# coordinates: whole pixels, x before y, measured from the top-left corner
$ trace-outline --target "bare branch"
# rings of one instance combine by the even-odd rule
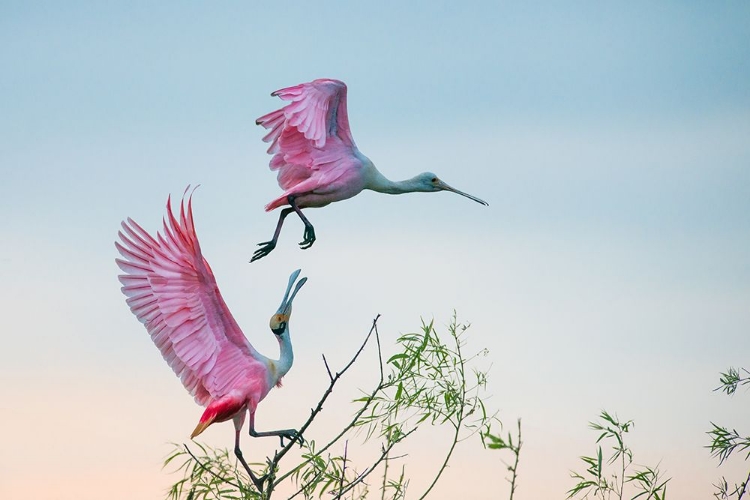
[[[748,475],[745,480],[745,481],[742,486],[742,490],[739,493],[737,500],[741,500],[742,498],[745,494],[747,490],[748,484],[750,481],[750,473],[748,473]]]
[[[346,470],[346,465],[348,449],[348,440],[346,440],[345,443],[343,459],[340,479],[339,486],[339,492],[335,498],[335,500],[340,500],[343,494],[344,482]]]
[[[518,466],[521,448],[523,443],[521,437],[522,439],[521,428],[521,421],[520,417],[517,421],[518,429],[518,439],[516,447],[511,450],[515,452],[515,461],[512,470],[511,491],[509,500],[513,500],[513,498],[517,485],[516,483]]]
[[[377,330],[377,323],[380,313],[373,320],[371,328],[363,342],[348,364],[340,371],[335,374],[331,379],[328,387],[319,401],[315,409],[314,408],[307,420],[299,430],[298,435],[303,435],[305,430],[310,426],[316,417],[322,410],[324,404],[332,392],[335,385],[341,377],[355,362],[366,346],[374,332],[377,339],[378,349],[380,355],[380,347],[379,336]],[[269,470],[269,484],[272,484],[271,490],[296,471],[300,469],[305,463],[301,464],[276,479],[273,474],[276,467],[281,459],[291,448],[297,440],[296,437],[280,451],[275,454]],[[334,440],[317,453],[321,453],[333,444]],[[344,432],[352,427],[348,426]],[[381,373],[381,384],[382,386],[382,371]],[[343,432],[336,439],[337,441]]]
[[[334,377],[333,376],[332,374],[329,366],[326,359],[325,354],[322,354],[322,358],[327,372],[330,380],[332,381]]]

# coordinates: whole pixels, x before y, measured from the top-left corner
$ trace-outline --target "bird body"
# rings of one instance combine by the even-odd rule
[[[299,208],[320,208],[337,201],[341,201],[355,196],[365,189],[373,189],[383,177],[370,160],[355,148],[351,157],[344,157],[335,162],[324,164],[321,168],[305,173],[309,176],[305,179],[298,172],[293,180],[300,180],[292,185],[281,195],[266,205],[265,210],[270,211],[284,205],[289,205],[288,196],[293,196]],[[280,171],[279,179],[285,172]],[[286,172],[294,171],[296,169],[291,169]]]
[[[259,353],[245,337],[223,299],[210,266],[202,254],[193,221],[192,202],[189,198],[186,207],[183,199],[178,220],[172,211],[169,199],[162,233],[153,237],[132,219],[123,222],[116,246],[123,258],[115,260],[124,273],[119,278],[130,309],[145,326],[157,348],[196,402],[206,408],[191,436],[195,437],[213,423],[233,419],[236,433],[235,451],[246,466],[239,450],[239,433],[248,414],[250,418],[250,434],[256,436],[272,435],[290,438],[299,437],[293,429],[258,433],[254,427],[254,417],[257,406],[274,386],[280,386],[282,378],[290,369],[294,358],[288,327],[292,301],[307,278],[302,278],[291,291],[300,271],[296,271],[291,275],[285,296],[280,307],[271,319],[270,326],[280,345],[279,360],[273,360]]]
[[[351,198],[366,189],[388,194],[419,192],[452,191],[487,206],[484,201],[449,186],[432,173],[427,172],[403,181],[391,181],[381,174],[370,159],[358,150],[350,131],[347,110],[347,87],[343,82],[331,79],[320,79],[282,89],[271,94],[291,103],[257,119],[256,123],[269,130],[263,141],[271,144],[267,152],[273,155],[270,164],[271,170],[278,171],[277,180],[284,192],[265,206],[266,212],[289,204],[281,213],[272,240],[260,244],[251,261],[264,257],[275,248],[285,217],[294,210],[305,225],[304,241],[299,244],[303,249],[311,247],[315,240],[314,228],[300,210],[305,208],[322,207],[334,202]]]

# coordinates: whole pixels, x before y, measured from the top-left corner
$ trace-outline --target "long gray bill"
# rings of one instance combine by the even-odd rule
[[[276,314],[282,314],[292,302],[297,293],[307,280],[307,277],[303,277],[296,285],[292,291],[293,286],[302,269],[298,269],[291,274],[289,279],[288,286],[281,304]]]
[[[444,190],[449,191],[463,196],[468,198],[476,202],[489,207],[489,204],[483,200],[454,188],[451,186],[441,181],[439,186]]]

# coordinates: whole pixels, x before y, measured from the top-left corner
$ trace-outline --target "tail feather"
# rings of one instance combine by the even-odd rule
[[[192,439],[200,434],[209,426],[214,422],[215,418],[210,418],[205,421],[202,417],[198,424],[194,430],[191,434],[190,438]]]
[[[239,411],[245,411],[245,403],[233,397],[227,396],[213,401],[207,406],[198,423],[191,435],[191,439],[195,438],[214,422],[222,422],[230,419],[236,415]]]

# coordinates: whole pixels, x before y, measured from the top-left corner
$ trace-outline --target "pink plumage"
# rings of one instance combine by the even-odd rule
[[[292,299],[305,280],[301,279],[290,299],[289,292],[299,273],[294,272],[281,308],[271,319],[271,328],[280,343],[281,360],[272,360],[257,352],[243,334],[223,299],[210,266],[202,255],[193,220],[191,197],[182,201],[178,219],[172,211],[169,198],[162,233],[153,237],[132,219],[123,222],[116,247],[123,258],[115,260],[123,273],[119,278],[130,309],[145,326],[153,341],[169,365],[199,405],[207,406],[192,436],[197,435],[213,422],[234,419],[236,434],[236,451],[239,457],[239,432],[249,410],[251,435],[272,435],[294,438],[297,431],[288,430],[259,433],[254,430],[254,415],[257,405],[281,379],[291,366],[293,358],[288,330]]]
[[[324,206],[329,203],[354,196],[364,188],[364,182],[346,189],[351,183],[351,173],[362,169],[362,158],[357,158],[357,150],[349,128],[346,99],[347,87],[342,81],[329,79],[320,79],[279,90],[271,94],[291,103],[280,109],[258,118],[256,123],[271,131],[262,140],[271,144],[267,152],[274,155],[270,163],[270,169],[278,171],[277,179],[284,193],[266,205],[266,212],[288,203],[287,196],[297,195],[299,208]]]
[[[389,194],[399,194],[411,192],[432,192],[446,190],[460,194],[485,205],[484,201],[455,189],[443,182],[429,171],[407,180],[398,182],[390,181],[377,170],[372,162],[357,149],[350,131],[347,110],[347,87],[343,82],[331,79],[319,79],[282,89],[270,94],[290,103],[257,119],[256,123],[269,131],[262,140],[271,144],[267,152],[273,155],[270,164],[271,170],[278,171],[277,180],[284,193],[266,204],[265,210],[270,211],[284,205],[290,205],[281,211],[274,236],[270,241],[261,243],[250,261],[254,261],[267,255],[275,248],[285,217],[295,211],[305,225],[304,239],[299,245],[304,249],[309,248],[316,240],[314,228],[301,210],[305,208],[324,207],[330,203],[348,199],[367,189]]]
[[[163,233],[154,238],[131,218],[123,224],[116,247],[125,259],[117,259],[117,264],[126,274],[119,276],[130,309],[145,326],[162,355],[196,401],[204,406],[213,398],[221,397],[234,388],[241,385],[248,376],[256,376],[258,371],[265,368],[258,354],[244,336],[223,300],[208,262],[203,258],[193,223],[191,200],[189,200],[186,213],[184,203],[181,208],[179,221],[173,214],[168,201]]]

